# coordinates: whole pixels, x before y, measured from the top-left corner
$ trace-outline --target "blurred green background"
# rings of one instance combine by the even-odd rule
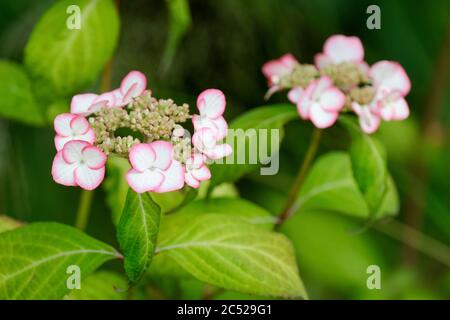
[[[263,98],[267,85],[260,71],[262,63],[291,51],[301,62],[312,62],[314,54],[321,51],[323,43],[328,36],[339,33],[359,36],[364,44],[367,62],[372,63],[383,59],[400,61],[412,80],[412,90],[408,98],[412,116],[405,122],[384,124],[377,135],[387,147],[389,166],[401,197],[399,220],[446,245],[450,245],[450,152],[448,127],[450,118],[450,2],[446,0],[423,1],[279,0],[189,0],[191,22],[186,20],[186,32],[177,34],[176,16],[171,18],[166,1],[133,0],[120,2],[121,29],[119,42],[112,64],[112,86],[117,86],[124,75],[131,69],[141,70],[148,76],[149,86],[158,97],[173,97],[178,103],[187,102],[193,107],[197,94],[207,88],[220,88],[227,96],[226,118],[230,120],[249,109],[270,103],[287,101],[284,94],[277,94],[267,103]],[[311,298],[369,298],[398,299],[417,298],[450,299],[450,273],[448,267],[411,249],[403,243],[373,229],[360,232],[362,223],[326,212],[296,216],[286,228],[297,250],[300,273]],[[59,186],[52,181],[50,171],[55,152],[53,144],[54,129],[28,126],[0,118],[0,212],[27,222],[49,220],[73,224],[79,197],[79,189]],[[288,125],[282,149],[280,173],[274,177],[248,176],[237,183],[240,194],[274,212],[278,211],[306,149],[312,124],[298,120]],[[40,17],[55,1],[16,0],[0,2],[0,58],[22,62],[24,47],[33,28]],[[113,244],[116,235],[102,188],[95,192],[95,201],[87,233]],[[345,149],[348,144],[346,133],[337,126],[325,134],[320,153],[336,149]],[[366,273],[359,267],[377,263],[382,268],[383,290],[370,292],[365,285]],[[366,7],[375,3],[381,7],[381,30],[369,30],[366,26]],[[183,283],[183,297],[196,298],[197,283]],[[396,229],[393,236],[408,241],[420,240],[402,228]],[[224,293],[221,298],[246,298],[241,295]],[[100,90],[97,81],[87,92]]]

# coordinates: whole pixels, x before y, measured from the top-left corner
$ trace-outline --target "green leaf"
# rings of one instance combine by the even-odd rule
[[[167,5],[169,10],[170,21],[168,38],[166,44],[163,56],[162,67],[163,71],[167,71],[170,66],[172,62],[180,42],[183,37],[187,31],[191,24],[191,16],[190,11],[189,4],[187,0],[166,0]]]
[[[27,75],[24,71],[21,65],[5,60],[0,60],[0,116],[33,125],[43,125],[43,118],[40,109],[36,103],[32,92],[31,83]]]
[[[15,229],[22,226],[23,225],[22,223],[11,218],[5,215],[0,215],[0,233],[3,232],[10,230]]]
[[[117,251],[108,245],[92,238],[72,227],[56,223],[34,223],[17,229],[5,232],[0,234],[0,299],[60,299],[68,292],[67,282],[69,275],[66,271],[69,266],[75,265],[80,268],[82,277],[86,276],[108,260],[120,258],[121,256]]]
[[[82,281],[80,289],[71,290],[69,294],[64,298],[67,300],[125,300],[127,297],[127,291],[128,285],[126,279],[121,275],[117,273],[109,271],[97,271]]]
[[[153,257],[156,246],[156,242],[159,229],[160,213],[160,207],[154,202],[149,193],[138,194],[129,189],[124,209],[117,227],[117,239],[123,251],[125,259],[124,264],[125,270],[131,282],[135,283],[143,276]]]
[[[283,235],[269,231],[224,214],[201,214],[193,217],[183,228],[169,226],[172,222],[177,223],[175,215],[166,217],[164,221],[165,225],[172,232],[161,233],[157,253],[157,258],[167,256],[171,258],[185,270],[201,281],[220,287],[245,293],[271,296],[292,297],[307,297],[304,287],[300,279],[295,261],[292,245]]]
[[[196,216],[206,214],[221,214],[241,220],[244,222],[266,229],[271,229],[276,221],[276,217],[273,217],[269,212],[253,203],[243,199],[237,198],[214,198],[212,199],[204,199],[194,201],[177,212],[177,214],[170,217],[171,221],[170,226],[178,226],[182,228],[192,219]],[[164,219],[160,230],[162,234],[166,232]],[[179,222],[175,222],[176,219]]]
[[[332,152],[321,156],[316,161],[310,171],[303,185],[299,196],[295,204],[296,211],[327,210],[334,211],[356,217],[361,218],[369,218],[369,212],[367,204],[358,187],[353,175],[350,156],[344,152]],[[398,195],[392,178],[389,175],[387,191],[377,212],[377,217],[396,214],[398,211]]]
[[[111,58],[117,43],[119,31],[119,19],[114,0],[62,0],[55,3],[41,18],[32,33],[25,49],[25,64],[37,79],[50,83],[60,96],[68,95],[81,89],[95,80],[107,61]],[[72,5],[77,5],[81,12],[81,29],[69,29],[67,23],[73,19],[73,14],[66,13],[67,8]]]
[[[350,133],[352,138],[352,143],[350,149],[351,160],[354,178],[367,203],[371,216],[374,216],[379,210],[387,190],[388,172],[386,162],[386,153],[383,146],[377,139],[362,132],[356,122],[351,118],[343,115],[340,120]]]
[[[265,140],[263,135],[260,140],[258,133],[258,129],[278,129],[280,142],[281,142],[284,133],[283,126],[288,122],[298,117],[297,110],[291,105],[283,104],[256,108],[240,116],[230,123],[230,129],[242,129],[242,132],[230,131],[227,142],[233,144],[233,154],[226,158],[223,163],[213,163],[210,167],[212,175],[210,186],[211,189],[223,182],[232,182],[237,180],[245,174],[256,169],[270,161],[270,155],[275,155],[278,151],[279,145],[278,141],[271,147],[271,138],[277,137],[269,131]],[[256,157],[256,163],[250,164],[249,160],[251,156]],[[238,159],[242,159],[245,154],[245,164],[238,164]],[[256,154],[249,151],[256,147]],[[245,146],[245,149],[239,150],[239,146]]]
[[[192,219],[200,215],[209,214],[223,214],[225,218],[232,217],[238,221],[242,221],[267,230],[271,230],[276,220],[268,211],[246,200],[237,198],[214,198],[208,199],[196,200],[184,207],[175,214],[162,219],[159,238],[164,240],[168,236],[182,232],[188,224],[190,224]],[[156,277],[161,276],[173,276],[179,278],[188,278],[192,276],[183,269],[168,255],[157,255],[152,263],[150,270],[150,276]]]
[[[299,266],[305,279],[309,281],[310,285],[316,287],[323,286],[326,292],[332,289],[347,293],[353,289],[367,290],[366,281],[368,276],[366,270],[369,265],[379,265],[384,272],[388,273],[385,261],[369,232],[362,233],[354,231],[360,230],[361,226],[347,217],[330,212],[309,211],[296,214],[283,225],[281,230],[293,243],[298,260]]]

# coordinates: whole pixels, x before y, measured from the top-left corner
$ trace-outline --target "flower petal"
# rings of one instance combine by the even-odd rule
[[[216,145],[217,140],[216,135],[214,131],[208,128],[201,128],[195,132],[192,138],[192,142],[194,146],[195,147],[201,151],[205,149],[212,148]]]
[[[56,155],[53,161],[51,174],[55,182],[67,186],[76,186],[76,184],[74,176],[74,172],[76,168],[76,164],[70,164],[65,161],[60,150]]]
[[[62,153],[64,160],[68,163],[77,163],[81,161],[82,159],[82,152],[85,147],[90,146],[89,142],[78,140],[73,140],[68,142],[63,146]]]
[[[214,119],[204,118],[202,117],[197,115],[193,115],[192,120],[194,127],[195,131],[197,131],[201,129],[208,129],[212,130],[213,134],[215,137],[216,141],[221,140],[225,137],[227,136],[228,130],[228,125],[225,119],[221,116],[213,120]]]
[[[194,178],[200,181],[208,180],[211,178],[211,174],[210,171],[206,165],[202,165],[201,167],[197,169],[191,170],[191,172]]]
[[[204,160],[202,154],[198,153],[193,153],[186,161],[186,165],[193,168],[197,169],[201,167],[204,163]]]
[[[207,89],[200,94],[197,99],[197,107],[201,115],[209,118],[214,119],[220,116],[224,113],[226,105],[226,101],[225,96],[221,90],[215,89]]]
[[[394,101],[390,101],[386,103],[380,103],[380,113],[382,118],[387,121],[399,120],[403,120],[407,118],[409,115],[409,108],[407,103],[404,98],[399,98]]]
[[[210,159],[215,160],[223,158],[228,156],[232,153],[232,149],[230,145],[228,144],[222,144],[216,146],[211,150],[209,150],[206,152],[205,153]]]
[[[347,61],[352,62],[359,62],[363,61],[364,55],[364,49],[362,44],[359,38],[352,36],[348,37],[343,35],[334,35],[327,39],[324,45],[324,54],[330,58],[336,64]]]
[[[72,129],[70,125],[71,121],[77,116],[73,114],[69,113],[64,113],[55,117],[54,122],[54,128],[57,134],[61,136],[66,137],[72,135]]]
[[[129,154],[129,158],[130,162],[134,169],[138,170],[138,171],[142,172],[148,169],[154,165],[156,158],[156,152],[150,144],[140,143],[135,145],[130,149]]]
[[[120,88],[112,91],[110,92],[114,95],[115,101],[115,107],[122,107],[126,105],[128,103],[124,102],[123,95],[121,92]]]
[[[411,88],[411,83],[409,78],[402,66],[399,63],[391,61],[379,61],[372,66],[370,70],[369,75],[373,80],[375,85],[378,87],[385,87],[391,90],[396,90],[400,91],[403,96],[407,95]]]
[[[304,91],[301,87],[293,87],[288,93],[288,97],[289,101],[295,104],[296,104],[299,102]]]
[[[163,182],[164,178],[163,174],[156,170],[147,170],[140,172],[134,169],[130,169],[126,175],[126,179],[129,185],[135,192],[140,193],[152,191],[156,188]]]
[[[334,124],[338,117],[338,112],[330,112],[325,110],[317,103],[313,103],[310,110],[310,118],[313,124],[318,128],[326,128],[331,126]]]
[[[83,158],[87,166],[92,169],[99,169],[105,166],[106,160],[107,162],[107,157],[105,153],[101,151],[98,147],[94,146],[88,146],[84,148],[82,152]]]
[[[106,92],[96,97],[98,98],[95,98],[88,110],[89,112],[94,113],[98,111],[103,108],[110,108],[115,106],[116,104],[116,97],[114,93],[112,92]]]
[[[277,59],[271,60],[264,64],[262,68],[262,72],[269,81],[269,83],[273,83],[276,78],[280,78],[290,73],[298,62],[292,54],[286,54]]]
[[[90,127],[89,123],[87,119],[81,116],[76,116],[71,120],[70,125],[72,132],[73,135],[82,135],[86,133],[90,128]]]
[[[314,58],[316,67],[319,69],[321,69],[328,65],[332,63],[332,60],[326,55],[322,53],[317,53]]]
[[[352,108],[358,116],[359,118],[359,122],[361,127],[364,132],[370,134],[376,131],[379,127],[381,121],[379,116],[371,112],[368,106],[362,106],[355,102],[352,103]]]
[[[155,141],[151,143],[150,144],[154,151],[155,151],[156,157],[156,158],[153,164],[156,167],[162,170],[164,170],[168,169],[171,164],[173,157],[173,146],[170,142],[159,140],[161,141]]]
[[[91,169],[86,165],[82,165],[76,168],[74,173],[75,181],[77,185],[86,190],[92,190],[96,188],[100,185],[104,178],[105,172],[105,167],[101,167],[100,169]]]
[[[76,95],[72,98],[71,103],[71,113],[74,114],[86,115],[90,114],[89,108],[92,104],[94,100],[98,97],[98,95],[90,93],[85,93],[87,94],[82,94]]]
[[[95,141],[95,134],[93,130],[89,129],[85,134],[81,135],[64,137],[62,136],[56,135],[54,139],[56,149],[59,151],[62,149],[67,142],[75,140],[79,140],[88,142],[89,144],[93,144]]]
[[[160,186],[153,190],[155,192],[161,193],[165,192],[169,192],[181,189],[184,185],[184,171],[182,166],[180,162],[173,160],[170,165],[168,169],[162,172],[164,175],[164,179]]]
[[[120,90],[122,94],[123,98],[123,102],[129,101],[133,98],[138,96],[144,92],[146,88],[147,84],[147,80],[144,74],[138,71],[132,71],[126,75],[121,83]]]
[[[184,177],[186,184],[193,188],[198,188],[200,185],[200,181],[199,181],[195,178],[193,176],[191,172],[186,172]]]
[[[343,108],[346,99],[344,94],[337,88],[336,87],[332,87],[328,89],[321,95],[320,99],[320,103],[323,108],[327,111],[339,111]]]
[[[67,142],[72,140],[72,137],[69,136],[67,137],[56,135],[54,139],[54,142],[56,150],[59,151],[62,149]]]

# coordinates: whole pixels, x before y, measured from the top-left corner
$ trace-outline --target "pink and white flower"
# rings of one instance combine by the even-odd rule
[[[71,113],[87,116],[98,111],[102,108],[122,107],[130,103],[134,97],[141,95],[146,90],[147,80],[145,75],[138,71],[132,71],[126,75],[122,81],[120,88],[99,95],[91,93],[80,94],[73,97],[71,103]]]
[[[199,188],[201,180],[202,181],[208,180],[212,177],[210,171],[206,165],[204,164],[204,160],[201,154],[196,153],[191,155],[191,157],[187,159],[185,167],[185,172],[184,176],[186,184],[187,184],[193,188]]]
[[[194,146],[200,153],[205,155],[208,159],[217,160],[226,157],[232,153],[232,147],[228,144],[217,144],[218,140],[216,136],[214,131],[209,128],[202,128],[194,133],[192,138],[192,142]]]
[[[406,96],[409,92],[411,88],[411,83],[409,78],[402,66],[398,63],[393,61],[388,61],[384,60],[378,62],[371,66],[369,73],[369,76],[372,80],[375,87],[378,88],[391,91],[398,91],[402,96]]]
[[[67,142],[74,140],[79,140],[88,142],[89,144],[93,144],[95,140],[95,134],[92,128],[91,128],[87,119],[81,116],[68,113],[64,113],[57,116],[54,120],[54,128],[56,132],[56,135],[54,140],[57,151],[61,150]]]
[[[282,77],[292,72],[295,66],[299,63],[296,59],[292,54],[289,53],[284,55],[277,59],[271,60],[265,63],[262,67],[262,72],[267,79],[269,87],[277,85]]]
[[[352,109],[358,116],[361,129],[366,133],[370,134],[374,132],[380,127],[381,119],[377,109],[377,103],[371,103],[367,105],[361,105],[356,102],[352,102]]]
[[[397,121],[406,119],[409,115],[409,107],[404,97],[408,94],[411,88],[411,83],[405,71],[400,64],[396,62],[386,61],[381,61],[374,64],[370,69],[369,74],[376,92],[375,96],[371,102],[367,105],[360,105],[354,102],[352,104],[352,108],[359,117],[359,120],[362,130],[367,133],[374,133],[378,128],[382,119],[386,121]]]
[[[317,68],[321,69],[326,66],[330,64],[338,64],[344,62],[353,62],[365,68],[367,66],[364,61],[364,49],[362,44],[359,38],[354,36],[334,35],[326,39],[323,49],[323,53],[316,54],[315,59],[315,63]]]
[[[73,140],[66,143],[62,149],[55,156],[52,167],[52,175],[55,182],[67,186],[79,186],[84,189],[88,190],[92,190],[98,187],[104,179],[105,171],[105,165],[107,158],[105,154],[98,148],[85,141]]]
[[[197,105],[200,115],[193,115],[192,121],[195,129],[197,131],[204,128],[208,128],[213,131],[218,140],[225,138],[227,134],[228,126],[226,121],[222,115],[224,113],[226,105],[226,101],[224,93],[217,89],[207,89],[200,94],[197,99]]]
[[[171,143],[164,141],[155,141],[147,144],[141,143],[136,145],[131,148],[129,154],[129,159],[132,167],[126,175],[127,182],[134,191],[141,193],[150,191],[155,192],[168,192],[181,189],[184,185],[184,173],[182,165],[177,161],[173,159],[173,147]]]
[[[297,110],[301,117],[306,120],[311,120],[314,125],[319,128],[326,128],[332,126],[338,118],[340,110],[342,109],[345,103],[345,96],[339,89],[334,86],[330,77],[326,76],[322,76],[320,79],[312,81],[304,91],[297,103]]]

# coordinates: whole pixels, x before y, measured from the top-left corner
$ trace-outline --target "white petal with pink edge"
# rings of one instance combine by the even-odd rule
[[[232,153],[232,149],[230,145],[226,144],[220,144],[222,145],[217,145],[214,147],[210,149],[205,150],[204,152],[208,157],[209,158],[213,160],[217,160],[228,156]]]
[[[185,175],[185,180],[186,184],[193,188],[198,188],[200,185],[200,181],[193,177],[192,173],[190,172],[186,172]]]
[[[98,96],[98,95],[90,93],[85,93],[87,94],[82,94],[76,95],[72,98],[71,103],[71,113],[74,114],[87,115],[91,113],[89,109],[93,102]]]
[[[90,127],[89,123],[87,119],[81,116],[76,116],[71,120],[70,125],[72,132],[73,135],[82,135],[86,133],[90,128]]]
[[[224,113],[226,105],[226,100],[225,96],[221,90],[215,89],[207,89],[200,94],[197,99],[197,107],[201,115],[209,118],[214,119],[220,116]]]
[[[217,140],[221,140],[227,136],[228,130],[228,125],[225,119],[221,116],[213,120],[213,119],[206,118],[196,115],[194,115],[192,119],[195,131],[197,131],[201,129],[211,129],[214,133],[215,139]]]
[[[171,164],[173,157],[173,146],[170,142],[159,140],[161,141],[155,141],[151,143],[150,144],[154,151],[155,151],[156,157],[156,158],[153,164],[156,167],[162,170],[164,170],[168,169]]]
[[[95,134],[93,130],[89,129],[85,134],[81,135],[63,137],[65,136],[56,135],[54,139],[56,149],[59,151],[62,149],[67,142],[75,140],[79,140],[88,142],[89,144],[93,144],[95,141]]]
[[[52,165],[52,169],[51,173],[54,181],[62,185],[69,186],[76,186],[75,178],[74,176],[74,172],[76,168],[76,164],[70,164],[65,161],[60,150],[56,155],[53,161]]]
[[[130,169],[126,175],[126,179],[129,185],[135,192],[140,193],[152,191],[161,185],[164,179],[164,175],[160,172],[156,170],[146,170],[142,172],[138,171],[134,169]]]
[[[92,169],[85,165],[81,165],[76,168],[74,174],[76,184],[82,188],[86,190],[92,190],[96,188],[100,185],[104,178],[105,172],[105,168],[103,167],[96,169]]]
[[[332,111],[336,112],[341,110],[344,106],[346,100],[345,96],[339,89],[335,87],[331,87],[326,90],[320,97],[320,103],[323,108],[327,111]]]
[[[352,36],[348,37],[343,35],[333,35],[326,40],[324,46],[324,54],[330,58],[333,62],[337,64],[343,62],[359,62],[363,61],[364,57],[364,49],[360,39],[357,37]]]
[[[398,98],[398,99],[384,103],[380,104],[381,108],[380,109],[380,113],[383,119],[387,121],[394,121],[403,120],[409,117],[409,108],[407,102],[402,98]]]
[[[123,98],[123,102],[129,101],[133,98],[138,96],[144,92],[146,88],[147,84],[147,80],[144,74],[138,71],[130,71],[124,78],[121,83],[120,90]]]
[[[324,110],[319,104],[315,103],[311,106],[310,113],[310,118],[313,124],[318,128],[327,128],[333,125],[336,121],[338,117],[338,112],[332,112]]]
[[[199,168],[191,170],[191,172],[194,178],[201,181],[208,180],[211,178],[211,174],[210,171],[206,165],[203,165],[199,167]]]
[[[82,154],[84,149],[85,148],[91,145],[88,142],[79,140],[73,140],[68,142],[63,146],[62,153],[64,160],[68,163],[76,163],[80,162],[83,158]]]
[[[282,56],[278,59],[276,59],[269,61],[263,65],[262,70],[263,74],[271,81],[273,80],[273,77],[281,77],[291,72],[295,66],[298,62],[293,55],[288,53]]]
[[[173,160],[170,165],[170,166],[167,170],[163,171],[164,177],[163,181],[160,186],[153,190],[155,192],[161,193],[165,192],[169,192],[181,189],[184,185],[184,171],[182,166],[180,162]]]
[[[129,158],[130,162],[134,169],[138,170],[138,171],[142,172],[146,170],[153,166],[156,159],[156,153],[150,144],[140,143],[135,145],[130,149],[129,154]]]
[[[373,65],[370,69],[369,76],[373,79],[375,86],[380,87],[385,87],[391,90],[399,90],[403,96],[407,95],[411,88],[411,83],[409,78],[402,66],[399,63],[391,61],[379,61]]]
[[[89,146],[84,148],[82,152],[83,160],[88,167],[92,169],[99,169],[105,166],[106,160],[107,162],[107,157],[105,153],[101,151],[98,147],[94,146]]]
[[[195,147],[201,151],[208,149],[214,148],[217,142],[217,137],[214,131],[208,128],[204,128],[197,130],[194,134],[192,138],[192,142],[194,146]]]
[[[72,134],[72,130],[71,123],[72,120],[77,117],[76,115],[69,113],[64,113],[55,117],[54,122],[54,126],[55,132],[59,135],[64,136],[68,136]]]
[[[106,92],[96,97],[98,98],[95,98],[88,110],[89,112],[94,113],[98,111],[103,108],[108,108],[115,107],[116,105],[116,98],[114,93],[112,92]]]
[[[304,91],[301,87],[293,87],[288,93],[288,98],[292,103],[297,104],[300,100]]]
[[[381,121],[379,116],[370,111],[370,110],[369,106],[362,106],[355,102],[352,103],[352,108],[358,116],[361,129],[366,133],[370,134],[376,131],[379,127]]]

